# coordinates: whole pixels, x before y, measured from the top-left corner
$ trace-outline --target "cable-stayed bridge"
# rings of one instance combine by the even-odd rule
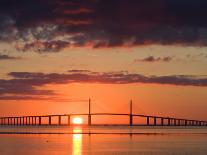
[[[131,100],[129,108],[130,112],[128,113],[92,113],[91,110],[91,101],[89,98],[88,107],[88,113],[81,113],[57,115],[48,115],[28,116],[8,117],[0,117],[0,125],[4,125],[25,126],[31,126],[52,125],[71,125],[71,117],[78,116],[86,116],[88,120],[87,123],[88,126],[95,125],[97,125],[92,122],[92,116],[124,116],[128,117],[128,123],[123,125],[125,125],[132,126],[207,126],[207,121],[197,120],[187,119],[172,117],[154,116],[150,115],[134,114],[133,111],[132,101]],[[134,123],[134,119],[139,117],[140,118],[144,118],[144,123]],[[63,117],[67,117],[67,122],[66,124],[62,123],[62,119]],[[54,118],[58,118],[58,122],[54,124],[53,119]],[[47,118],[47,121],[45,125],[45,121],[43,124],[43,118]],[[101,124],[99,123],[98,125],[104,125],[106,124]],[[110,125],[115,125],[113,124],[107,124]],[[120,125],[118,124],[116,124],[116,125]],[[121,125],[122,125],[124,124],[120,124]]]

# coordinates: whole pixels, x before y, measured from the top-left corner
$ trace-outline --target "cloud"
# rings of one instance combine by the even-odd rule
[[[119,72],[94,72],[86,70],[69,70],[68,73],[58,74],[60,73],[52,73],[46,74],[42,73],[18,72],[12,72],[7,74],[15,79],[10,79],[12,80],[16,80],[23,85],[24,82],[27,85],[37,86],[41,86],[47,84],[61,84],[78,82],[83,83],[103,83],[120,84],[141,83],[147,83],[164,84],[168,84],[186,86],[207,86],[207,77],[205,76],[198,76],[190,75],[192,76],[184,75],[180,75],[158,76],[147,76],[135,73],[130,73],[121,71]]]
[[[41,88],[44,86],[50,84],[57,84],[82,83],[89,83],[112,84],[136,84],[140,83],[151,84],[158,84],[163,85],[165,84],[179,86],[192,86],[207,87],[207,76],[194,76],[180,75],[158,76],[147,76],[135,73],[131,73],[120,71],[122,72],[94,72],[86,70],[70,70],[66,73],[50,73],[46,74],[46,73],[22,72],[12,72],[8,74],[11,78],[6,80],[7,79],[0,79],[0,92],[1,96],[0,99],[9,99],[10,96],[12,100],[15,99],[22,99],[24,95],[27,99],[35,99],[33,98],[41,99],[50,96],[55,96],[57,95],[54,90],[47,90]]]
[[[48,95],[53,94],[53,92],[49,90],[39,90],[35,87],[40,86],[41,86],[48,83],[46,82],[41,81],[37,79],[32,78],[34,79],[13,79],[7,80],[1,79],[0,82],[0,94],[14,94],[31,95]]]
[[[173,57],[168,56],[164,57],[160,57],[148,56],[148,57],[141,59],[135,59],[134,62],[168,62],[172,61]]]
[[[207,9],[206,11],[207,4],[206,0],[149,0],[81,0],[77,1],[55,0],[23,0],[19,1],[9,0],[1,0],[0,5],[0,41],[5,42],[15,42],[19,50],[30,50],[33,45],[35,49],[37,45],[36,42],[41,43],[47,48],[43,48],[42,52],[50,52],[50,49],[57,52],[67,47],[76,46],[90,46],[95,48],[108,47],[136,46],[153,44],[168,45],[191,46],[207,46],[207,24],[206,20]],[[52,44],[56,45],[59,48],[53,48]],[[57,42],[65,42],[62,44],[57,43]],[[37,48],[37,51],[42,49]]]
[[[42,42],[38,41],[30,43],[25,44],[22,48],[20,48],[21,50],[26,51],[31,50],[39,52],[58,52],[62,49],[64,49],[64,48],[69,46],[69,43],[65,41],[58,40],[56,41],[50,41]]]
[[[42,97],[36,96],[26,95],[22,96],[16,95],[3,95],[5,96],[0,96],[0,100],[47,100],[47,101],[51,99],[49,98]]]
[[[0,54],[0,61],[3,60],[15,60],[22,59],[20,57],[16,57],[3,54]]]

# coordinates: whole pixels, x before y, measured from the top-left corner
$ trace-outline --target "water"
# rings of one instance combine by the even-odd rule
[[[120,127],[116,126],[112,127],[101,127],[97,126],[93,127],[82,127],[78,126],[70,127],[59,127],[55,126],[51,127],[43,126],[45,127],[0,127],[0,155],[71,155],[110,155],[156,155],[207,155],[207,127],[131,127]]]

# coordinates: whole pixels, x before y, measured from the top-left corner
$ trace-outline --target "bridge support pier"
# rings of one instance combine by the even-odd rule
[[[61,125],[61,116],[58,116],[58,124]]]
[[[157,126],[157,119],[158,118],[154,117],[154,126]]]
[[[151,125],[150,124],[150,117],[147,117],[147,126]]]
[[[49,116],[48,119],[49,119],[49,123],[47,124],[51,125],[51,116]]]
[[[161,118],[161,126],[164,126],[164,118]]]
[[[14,126],[17,124],[16,119],[16,117],[14,117]]]
[[[37,117],[35,115],[34,117],[34,125],[36,125],[36,121]]]
[[[70,115],[68,115],[68,125],[70,125]]]
[[[41,123],[41,116],[39,116],[39,124],[37,125],[41,125],[42,121]]]
[[[170,118],[166,118],[168,119],[168,126],[172,125],[171,124],[171,122]]]

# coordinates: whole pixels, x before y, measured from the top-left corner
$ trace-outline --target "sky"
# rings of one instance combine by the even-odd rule
[[[92,112],[110,112],[129,113],[129,101],[133,100],[133,113],[142,114],[168,116],[193,119],[207,120],[207,23],[206,19],[207,11],[207,0],[103,0],[0,0],[0,7],[0,116],[9,116],[76,113],[87,112],[88,98],[92,99]]]

